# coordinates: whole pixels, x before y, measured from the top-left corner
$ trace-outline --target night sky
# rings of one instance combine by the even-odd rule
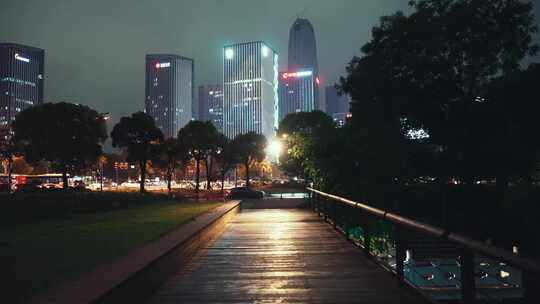
[[[335,83],[352,56],[359,53],[359,48],[369,40],[372,27],[377,24],[380,16],[407,9],[408,0],[191,0],[83,0],[0,0],[0,41],[20,43],[46,49],[45,78],[45,101],[51,102],[66,101],[88,105],[102,112],[111,112],[115,122],[119,117],[144,109],[144,61],[146,53],[174,53],[195,59],[195,86],[221,82],[221,49],[225,44],[263,39],[280,53],[280,66],[286,67],[289,28],[298,15],[310,19],[315,29],[318,46],[320,73],[325,85]],[[539,4],[535,6],[536,15],[540,16]]]

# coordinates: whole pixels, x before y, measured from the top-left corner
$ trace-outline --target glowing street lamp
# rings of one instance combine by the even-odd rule
[[[274,156],[278,163],[279,161],[279,157],[283,150],[283,145],[280,141],[273,139],[268,145],[266,149],[266,152],[268,156],[274,158]]]

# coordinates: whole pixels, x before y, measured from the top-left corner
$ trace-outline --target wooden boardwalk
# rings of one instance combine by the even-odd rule
[[[248,209],[241,212],[230,224],[222,236],[212,245],[204,250],[173,277],[150,299],[148,303],[372,303],[429,303],[404,286],[399,284],[394,277],[365,257],[361,251],[348,242],[315,214],[309,211],[297,209]]]

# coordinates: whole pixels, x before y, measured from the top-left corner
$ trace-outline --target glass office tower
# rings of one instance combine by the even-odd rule
[[[25,109],[43,103],[44,87],[44,50],[37,48],[18,44],[8,43],[0,43],[0,127],[7,128],[15,119],[16,115]]]
[[[223,119],[224,133],[228,138],[233,138],[239,134],[244,134],[251,131],[256,133],[265,135],[268,139],[274,137],[278,124],[278,98],[277,94],[278,84],[278,54],[264,42],[256,41],[225,46],[223,50],[224,66],[224,74],[223,81],[224,96]]]
[[[315,97],[315,89],[314,74],[312,70],[300,70],[296,71],[280,72],[279,83],[279,121],[281,122],[288,114],[302,112],[310,112],[316,110]]]
[[[204,85],[199,87],[199,96],[198,100],[199,114],[199,120],[204,121],[211,121],[216,128],[219,132],[223,133],[223,89],[222,85]]]
[[[288,51],[288,71],[309,70],[313,71],[314,95],[315,107],[319,110],[323,110],[319,92],[320,83],[315,32],[313,26],[308,19],[297,18],[290,29]]]
[[[154,118],[156,124],[162,131],[165,138],[175,137],[180,129],[186,125],[193,117],[192,108],[194,93],[193,85],[194,65],[194,60],[189,58],[176,55],[164,54],[150,54],[146,56],[146,87],[145,112]]]

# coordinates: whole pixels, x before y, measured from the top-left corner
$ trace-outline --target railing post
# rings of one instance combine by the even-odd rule
[[[348,212],[349,207],[343,206],[342,213],[342,228],[343,230],[347,240],[351,239],[350,238],[349,231],[350,218],[349,213],[351,212]]]
[[[461,287],[462,297],[463,303],[470,304],[475,303],[475,292],[476,294],[475,285],[475,278],[474,274],[475,270],[474,253],[466,249],[462,249],[462,253],[460,258],[460,262],[461,280]]]
[[[367,256],[371,256],[370,249],[370,245],[371,241],[370,230],[369,217],[367,213],[363,213],[362,219],[363,225],[362,230],[363,228],[364,246],[364,252]]]
[[[397,224],[395,228],[395,232],[396,262],[396,273],[398,281],[403,281],[404,279],[404,262],[406,258],[406,250],[403,233],[403,228],[402,228],[398,225]]]
[[[330,205],[330,215],[334,229],[336,229],[338,225],[337,223],[338,221],[339,216],[338,215],[338,208],[336,203],[330,200],[328,200],[328,201]]]
[[[323,202],[324,208],[323,206],[324,212],[323,210],[324,220],[328,222],[328,198],[324,197],[323,198]]]
[[[316,194],[315,199],[316,197],[315,201],[315,205],[316,211],[319,217],[321,215],[320,212],[320,195],[318,194]]]

